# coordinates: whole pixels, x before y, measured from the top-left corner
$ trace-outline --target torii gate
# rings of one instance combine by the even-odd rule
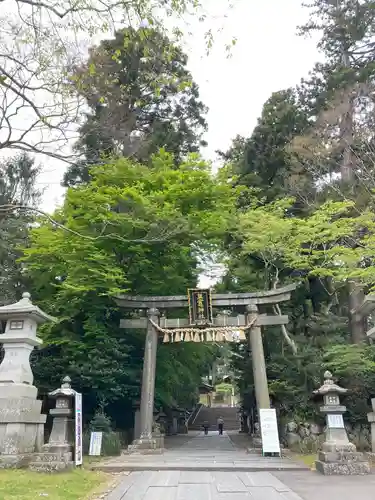
[[[189,289],[187,296],[141,296],[119,295],[115,300],[120,307],[137,311],[146,311],[146,316],[133,319],[121,319],[120,328],[135,329],[147,329],[143,366],[140,414],[140,438],[135,440],[132,446],[132,450],[155,449],[155,444],[152,435],[157,347],[159,336],[163,336],[163,342],[212,342],[248,340],[252,355],[255,392],[258,410],[270,408],[270,404],[262,337],[261,326],[284,325],[288,323],[288,315],[275,315],[259,314],[258,305],[275,304],[289,300],[292,291],[296,289],[296,283],[282,288],[251,293],[236,293],[212,294],[208,289]],[[166,319],[166,310],[189,308],[189,318]],[[225,310],[213,317],[212,308],[232,308],[238,312],[237,316],[229,316]]]

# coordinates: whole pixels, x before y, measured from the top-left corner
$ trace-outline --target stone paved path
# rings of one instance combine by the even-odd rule
[[[302,497],[303,500],[375,500],[375,474],[364,476],[324,476],[316,472],[294,471],[292,472],[277,472],[273,473],[277,478]]]
[[[246,472],[259,471],[299,470],[307,468],[301,464],[297,464],[287,458],[266,457],[246,453],[245,449],[235,448],[227,433],[220,437],[217,432],[213,431],[206,436],[202,433],[196,435],[179,447],[172,447],[161,455],[140,455],[136,454],[124,455],[109,460],[93,467],[108,472],[133,471],[182,471],[227,471]]]
[[[121,457],[122,463],[133,465],[133,472],[123,478],[119,485],[107,496],[105,500],[303,500],[272,473],[268,469],[283,470],[301,468],[287,459],[265,458],[258,455],[247,454],[243,449],[239,449],[234,446],[228,435],[218,436],[217,432],[213,432],[206,436],[200,434],[178,448],[173,447],[160,456],[142,456],[130,455]],[[112,461],[112,467],[120,461]],[[248,469],[258,471],[250,473]],[[142,462],[142,468],[137,469]]]
[[[137,471],[127,476],[114,491],[107,496],[106,500],[303,500],[297,494],[292,491],[269,472],[256,472],[250,473],[246,472],[194,471]]]

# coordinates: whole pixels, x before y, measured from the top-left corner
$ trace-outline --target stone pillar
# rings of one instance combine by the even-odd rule
[[[160,315],[158,309],[148,309],[147,314],[149,319],[146,336],[143,367],[140,411],[140,438],[135,440],[128,448],[128,452],[138,452],[141,450],[156,450],[156,441],[152,438],[153,422],[154,396],[155,388],[156,361],[158,338],[158,332],[152,323],[158,324]]]
[[[367,414],[368,422],[370,423],[371,429],[371,457],[375,458],[375,398],[371,399],[372,408],[372,412],[371,412]]]
[[[322,450],[319,454],[315,469],[325,475],[361,475],[370,473],[370,467],[363,454],[358,452],[355,445],[349,442],[343,419],[343,415],[346,411],[346,407],[340,404],[340,395],[347,393],[347,389],[342,388],[333,382],[332,374],[327,370],[324,374],[324,384],[317,390],[313,393],[323,397],[323,406],[319,409],[326,417],[326,422],[325,441],[322,446]]]
[[[258,410],[261,409],[270,409],[270,401],[268,387],[268,382],[267,378],[262,336],[261,328],[258,326],[252,326],[249,331],[249,341],[251,350],[253,371],[255,391],[256,401]],[[247,307],[247,324],[252,323],[258,315],[258,307],[254,304],[249,304]]]
[[[50,414],[53,419],[53,425],[48,444],[43,446],[43,453],[37,454],[30,465],[31,470],[43,472],[50,472],[66,470],[74,467],[73,456],[74,431],[73,420],[73,403],[75,396],[75,392],[71,387],[71,381],[70,377],[65,377],[60,388],[48,394],[50,397],[56,400],[55,408],[50,410]]]
[[[47,416],[41,414],[41,401],[37,399],[37,389],[33,384],[33,376],[29,360],[30,355],[34,347],[42,345],[42,341],[37,336],[37,325],[54,319],[46,314],[31,302],[29,293],[24,293],[21,300],[15,304],[0,307],[0,320],[6,320],[6,326],[5,333],[0,335],[0,344],[3,344],[4,352],[4,358],[0,366],[0,467],[21,467],[26,465],[30,462],[32,453],[40,451],[40,447],[44,442],[44,424]]]

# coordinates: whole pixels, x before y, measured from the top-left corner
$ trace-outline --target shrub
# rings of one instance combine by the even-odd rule
[[[121,454],[122,446],[120,434],[112,430],[111,422],[110,418],[101,411],[99,411],[94,416],[89,425],[89,429],[83,433],[83,449],[85,454],[89,453],[90,440],[91,432],[103,432],[102,441],[101,456],[115,456]]]

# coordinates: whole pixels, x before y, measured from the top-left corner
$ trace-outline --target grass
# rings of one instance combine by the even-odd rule
[[[295,454],[294,457],[297,460],[301,461],[306,465],[310,467],[311,469],[315,469],[315,462],[317,459],[317,455],[315,454]]]
[[[84,468],[77,468],[71,472],[50,474],[27,471],[28,470],[0,470],[0,500],[40,500],[45,497],[48,500],[85,500],[110,479],[103,473],[91,471]]]

